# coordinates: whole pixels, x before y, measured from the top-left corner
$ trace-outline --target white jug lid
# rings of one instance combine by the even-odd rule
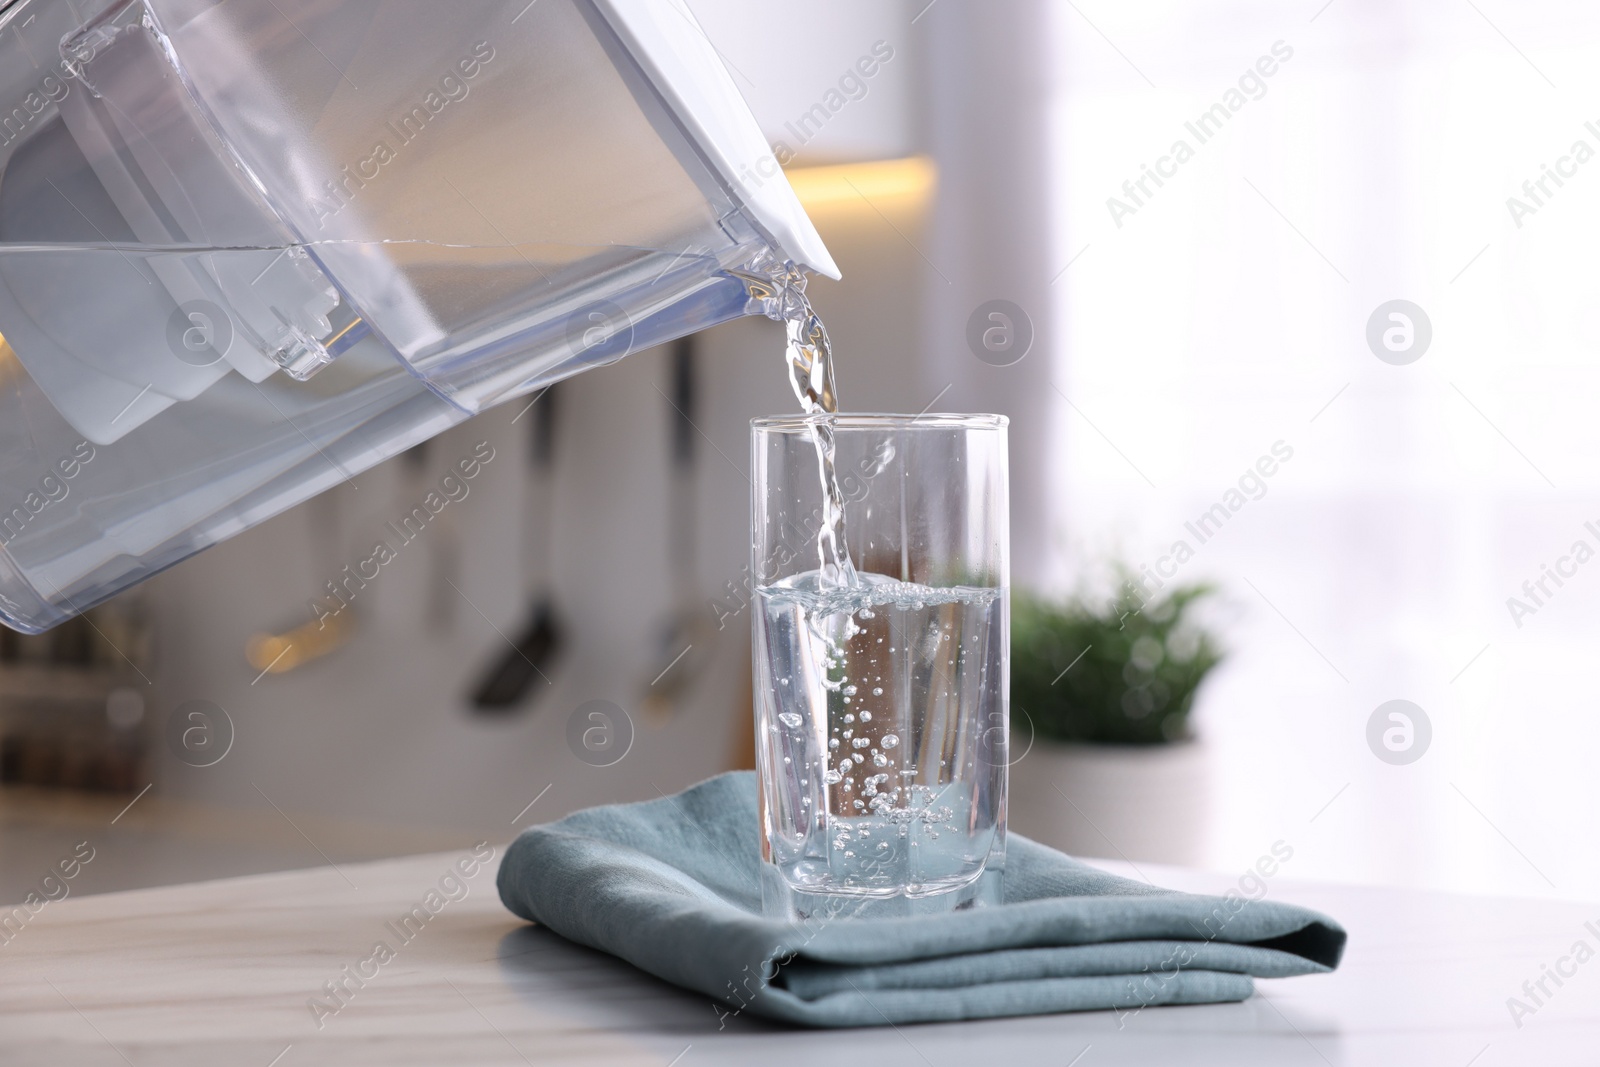
[[[788,181],[710,39],[683,0],[596,0],[596,5],[688,129],[691,140],[703,148],[713,166],[744,201],[757,222],[766,227],[779,248],[800,267],[838,279],[839,270]]]

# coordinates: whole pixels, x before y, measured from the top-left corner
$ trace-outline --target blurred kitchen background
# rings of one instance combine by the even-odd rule
[[[1171,580],[1219,585],[1202,616],[1229,654],[1198,692],[1191,740],[1139,747],[1038,742],[1030,709],[1014,707],[1014,829],[1093,855],[1241,871],[1280,841],[1293,847],[1288,876],[1588,900],[1600,895],[1593,662],[1600,570],[1576,565],[1520,619],[1506,605],[1582,540],[1600,548],[1592,402],[1600,347],[1600,167],[1574,163],[1525,215],[1506,205],[1582,142],[1600,150],[1600,112],[1592,111],[1600,12],[1574,2],[1096,2],[911,0],[687,1],[757,115],[845,275],[811,288],[835,341],[845,408],[1006,412],[1012,418],[1013,584],[1050,596],[1109,590],[1108,562],[1155,567],[1181,539],[1194,548]],[[747,421],[791,408],[776,323],[747,319],[571,380],[537,402],[514,401],[184,564],[50,636],[0,640],[0,901],[16,901],[80,839],[98,850],[73,890],[100,891],[449,848],[598,803],[653,798],[750,760]],[[312,641],[310,605],[482,441],[494,449],[480,476]],[[542,611],[547,651],[521,702],[485,712],[471,698]],[[1368,319],[1389,300],[1412,301],[1432,327],[1421,358],[1396,366],[1368,345]],[[617,762],[597,767],[568,742],[572,717],[591,700],[615,704],[633,738]],[[1374,709],[1402,698],[1426,716],[1412,763],[1389,762],[1368,740]],[[1202,543],[1187,530],[1278,445],[1293,453]],[[973,347],[1001,300],[1022,358]]]

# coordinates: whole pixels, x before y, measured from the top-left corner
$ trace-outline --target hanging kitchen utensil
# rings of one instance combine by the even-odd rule
[[[710,657],[717,630],[710,623],[708,607],[700,598],[697,587],[698,525],[696,511],[697,470],[696,423],[698,391],[696,346],[692,335],[674,342],[672,359],[673,387],[669,399],[672,440],[672,463],[668,502],[668,570],[672,591],[672,609],[659,628],[658,642],[644,689],[642,705],[647,714],[664,717],[673,713],[698,679]]]
[[[563,625],[556,605],[552,580],[555,446],[559,389],[550,385],[529,408],[530,480],[524,510],[523,543],[530,607],[511,649],[500,650],[473,693],[472,705],[481,714],[505,714],[530,709],[532,696],[551,683],[549,676],[564,641]]]
[[[454,626],[458,614],[461,544],[455,507],[445,506],[439,512],[425,509],[432,517],[425,527],[417,527],[417,537],[426,531],[428,568],[427,584],[423,604],[424,621],[427,629],[436,634],[449,632]],[[433,442],[424,442],[404,452],[402,487],[404,496],[399,506],[401,515],[415,515],[420,502],[436,489],[430,478]],[[403,533],[410,537],[409,526]]]
[[[307,556],[315,570],[313,578],[315,593],[308,601],[317,607],[304,621],[253,634],[246,643],[246,658],[252,670],[265,674],[284,674],[331,654],[344,646],[358,631],[354,588],[338,585],[341,579],[339,556],[344,548],[339,493],[328,493],[313,499],[307,507],[312,548]]]

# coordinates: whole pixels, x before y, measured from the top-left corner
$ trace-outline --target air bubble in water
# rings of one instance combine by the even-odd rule
[[[792,712],[781,712],[778,716],[780,722],[792,729],[798,729],[802,724],[802,719],[799,714]]]
[[[864,748],[870,746],[870,739],[866,738],[854,738],[851,742],[853,748],[858,749]]]
[[[894,749],[899,743],[899,739],[897,735],[891,733],[883,736],[880,743],[884,749]]]
[[[872,718],[872,713],[868,710],[864,710],[859,713],[860,720],[863,722],[869,722]]]
[[[833,770],[828,770],[824,776],[825,781],[830,785],[834,785],[839,784],[843,776],[839,771]]]
[[[872,691],[874,696],[882,696],[884,691],[882,687],[874,687]]]

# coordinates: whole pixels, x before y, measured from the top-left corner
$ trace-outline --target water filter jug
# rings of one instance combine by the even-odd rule
[[[838,274],[708,39],[678,0],[0,0],[0,622],[38,632],[487,408],[582,370],[757,309],[747,290],[749,274],[795,269]]]

